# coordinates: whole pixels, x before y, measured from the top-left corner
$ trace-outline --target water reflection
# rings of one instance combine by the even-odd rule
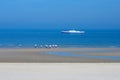
[[[80,54],[69,53],[63,52],[44,52],[39,54],[44,54],[57,56],[68,57],[73,57],[86,58],[92,58],[105,59],[118,60],[120,60],[120,56],[104,56],[98,55],[100,56],[95,55],[94,57],[94,55]]]

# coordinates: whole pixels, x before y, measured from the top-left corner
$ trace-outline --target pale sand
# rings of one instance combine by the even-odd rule
[[[120,48],[64,48],[48,49],[35,49],[31,48],[33,49],[0,49],[0,62],[19,62],[21,63],[26,62],[24,63],[29,62],[39,62],[37,63],[41,62],[45,63],[52,62],[64,62],[62,63],[67,62],[67,63],[70,62],[88,62],[86,63],[91,62],[103,62],[101,63],[106,62],[120,62],[120,58],[119,60],[106,59],[94,58],[78,57],[67,57],[52,55],[45,54],[41,54],[41,53],[46,52],[63,52],[68,53],[81,54],[85,54],[93,56],[102,56],[100,55],[105,56],[120,56]],[[95,50],[102,51],[106,50],[109,52],[90,52]],[[89,51],[87,52],[80,52],[82,51]]]
[[[0,80],[120,80],[120,63],[0,63]]]

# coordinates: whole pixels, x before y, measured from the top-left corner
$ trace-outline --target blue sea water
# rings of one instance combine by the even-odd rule
[[[34,47],[34,44],[38,44],[39,47],[39,45],[52,44],[57,44],[59,48],[60,47],[120,47],[120,30],[85,30],[85,33],[83,34],[65,34],[61,33],[61,30],[49,30],[33,29],[28,29],[30,30],[24,29],[19,30],[17,29],[7,29],[5,30],[1,29],[0,32],[0,48],[14,48],[18,47],[25,48],[30,48]]]
[[[45,53],[41,53],[39,54],[44,54],[58,56],[68,57],[72,57],[85,58],[91,58],[104,59],[108,59],[111,60],[109,59],[114,60],[120,60],[120,56],[107,56],[97,55],[99,56],[95,55],[83,54],[76,54],[72,53],[58,52],[43,52]],[[96,51],[95,50],[95,52],[96,52]]]

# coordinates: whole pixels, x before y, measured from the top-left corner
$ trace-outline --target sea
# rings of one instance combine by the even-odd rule
[[[107,48],[105,47],[109,48],[113,47],[114,48],[119,48],[120,46],[120,30],[114,29],[115,30],[108,29],[102,30],[104,29],[84,29],[85,33],[83,34],[68,34],[62,33],[60,32],[64,29],[0,29],[0,48],[32,48],[36,47],[33,45],[37,44],[37,46],[41,48],[40,46],[42,45],[43,49],[45,45],[58,45],[58,47],[67,48],[72,47],[70,48],[74,47],[91,48]]]

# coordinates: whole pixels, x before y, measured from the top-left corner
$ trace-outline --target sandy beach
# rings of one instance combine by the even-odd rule
[[[0,63],[0,79],[3,80],[120,80],[120,63]]]
[[[7,49],[0,49],[0,62],[11,62],[16,63],[14,62],[25,63],[23,62],[28,63],[33,63],[31,62],[40,63],[38,62],[43,63],[47,63],[51,62],[52,63],[57,63],[55,62],[60,63],[70,63],[72,62],[77,63],[81,62],[86,63],[97,63],[101,62],[99,63],[115,62],[120,62],[120,49],[118,48],[60,48],[46,49],[44,48],[40,49],[42,48],[34,49],[35,48],[22,49],[18,48],[14,49],[9,49],[5,48]]]

